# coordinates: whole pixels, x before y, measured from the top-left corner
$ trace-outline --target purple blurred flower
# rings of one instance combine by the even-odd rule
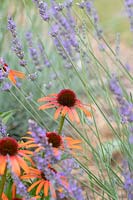
[[[12,34],[13,38],[12,43],[12,49],[20,60],[20,65],[24,67],[26,66],[26,61],[24,59],[24,54],[21,43],[20,42],[17,36],[16,26],[15,23],[11,17],[9,17],[8,20],[8,29]]]
[[[0,120],[0,132],[3,137],[6,137],[7,135],[7,128],[4,123],[3,123],[1,119]]]
[[[21,196],[25,197],[26,200],[30,200],[31,199],[27,191],[27,190],[26,186],[22,183],[18,176],[17,176],[14,174],[12,174],[12,177],[14,182],[16,186],[16,193],[20,195]]]
[[[27,32],[26,35],[26,37],[29,48],[30,55],[33,62],[37,70],[40,71],[42,70],[42,67],[40,65],[38,53],[36,48],[34,47],[33,43],[32,39],[33,41],[32,37],[32,33],[31,32]]]
[[[117,76],[113,76],[110,81],[110,90],[116,95],[120,96],[121,97],[123,95],[122,90],[116,77]]]
[[[132,33],[133,31],[133,0],[125,0],[125,5],[126,11],[129,19],[130,25],[130,29]]]
[[[5,83],[4,83],[2,87],[2,91],[10,91],[11,87],[12,89],[12,84],[8,82],[7,82]]]
[[[48,5],[47,3],[40,0],[33,0],[33,2],[35,2],[37,7],[38,7],[41,18],[45,21],[49,21],[50,19],[50,14],[49,10]]]
[[[126,191],[128,195],[128,200],[133,200],[133,171],[131,171],[129,170],[129,166],[128,162],[125,161],[123,165],[124,170],[123,174],[124,180],[125,178],[124,183],[124,188]]]

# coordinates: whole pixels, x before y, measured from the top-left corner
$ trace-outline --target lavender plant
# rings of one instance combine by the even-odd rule
[[[132,180],[133,164],[132,149],[133,110],[132,89],[130,86],[133,80],[131,69],[129,70],[121,54],[121,42],[119,33],[116,34],[116,40],[115,47],[109,42],[111,33],[109,35],[102,27],[102,22],[97,1],[81,1],[65,0],[60,3],[55,0],[48,1],[36,0],[30,3],[24,0],[21,6],[25,14],[22,19],[27,19],[22,23],[25,29],[21,34],[19,24],[15,16],[8,12],[7,26],[12,38],[12,43],[7,46],[13,50],[7,54],[1,53],[0,68],[1,103],[4,98],[3,104],[8,111],[12,104],[6,105],[5,99],[9,99],[14,104],[12,109],[19,107],[20,112],[16,111],[14,117],[18,116],[17,124],[21,124],[21,130],[16,127],[18,135],[17,139],[14,138],[15,134],[12,134],[10,127],[7,132],[1,120],[0,157],[1,164],[0,175],[0,199],[68,199],[76,200],[89,199],[109,199],[113,200],[122,199],[128,199],[132,200]],[[118,5],[122,7],[123,12],[128,14],[128,21],[132,32],[132,1],[126,1]],[[107,2],[100,2],[100,6],[105,7]],[[123,159],[127,164],[123,167]],[[23,132],[24,137],[19,133]],[[30,118],[28,128],[28,118]],[[9,128],[11,124],[6,124]],[[15,121],[16,117],[11,121]],[[20,167],[20,160],[22,164]]]

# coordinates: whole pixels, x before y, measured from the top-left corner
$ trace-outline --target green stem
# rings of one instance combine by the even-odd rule
[[[0,200],[2,199],[2,193],[3,193],[6,180],[7,166],[7,164],[5,170],[5,171],[3,175],[1,180],[0,193]]]
[[[58,134],[61,135],[61,133],[63,126],[65,118],[65,116],[61,116],[60,125],[59,124]]]

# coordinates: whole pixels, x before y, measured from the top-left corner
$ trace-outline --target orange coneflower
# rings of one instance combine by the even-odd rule
[[[30,171],[21,177],[21,179],[39,179],[31,185],[28,189],[28,193],[29,192],[34,188],[37,186],[36,191],[36,195],[38,195],[43,188],[44,196],[47,197],[49,193],[49,189],[51,189],[52,188],[52,193],[55,197],[55,192],[54,190],[53,192],[53,187],[51,187],[51,184],[49,180],[46,179],[48,178],[46,178],[44,173],[41,170],[30,167]],[[52,171],[56,173],[56,170],[52,168],[50,168]]]
[[[21,79],[25,78],[25,74],[22,72],[10,69],[8,65],[6,64],[2,58],[0,58],[0,64],[2,67],[3,73],[8,73],[8,77],[10,81],[14,84],[16,84],[16,78],[21,78]]]
[[[77,149],[81,150],[83,148],[79,145],[81,144],[81,140],[71,138],[71,137],[62,136],[60,135],[56,132],[47,132],[46,135],[47,139],[48,137],[48,142],[53,145],[52,146],[54,149],[55,154],[58,150],[59,149],[63,150],[66,146],[67,147],[70,149]],[[27,139],[27,142],[26,140],[25,144],[28,148],[30,147],[34,147],[37,149],[34,151],[39,152],[43,147],[42,148],[41,144],[35,144],[34,138],[33,138],[29,136],[25,137],[22,138]],[[31,135],[31,132],[28,132],[29,135]]]
[[[57,119],[61,113],[61,116],[65,116],[67,113],[71,121],[75,121],[79,123],[80,121],[79,117],[77,113],[76,108],[78,108],[84,112],[87,116],[91,116],[91,113],[85,108],[83,103],[79,100],[74,92],[75,91],[73,91],[69,89],[63,89],[57,94],[52,94],[48,96],[38,99],[38,102],[41,102],[46,101],[47,103],[39,107],[39,110],[42,110],[50,108],[57,108],[56,112],[55,110],[54,118]]]
[[[9,160],[11,167],[12,171],[17,175],[20,176],[21,170],[20,172],[20,168],[27,172],[29,171],[29,168],[27,164],[24,159],[25,158],[29,160],[30,161],[32,161],[30,157],[27,155],[34,154],[31,151],[22,149],[20,148],[25,147],[25,145],[24,143],[20,144],[13,138],[9,137],[5,137],[0,139],[0,164],[1,162],[0,169],[0,175],[3,175],[5,171],[7,164],[8,160]]]

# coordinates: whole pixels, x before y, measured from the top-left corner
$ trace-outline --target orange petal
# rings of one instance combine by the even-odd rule
[[[79,110],[80,109],[87,115],[85,116],[91,117],[91,113],[86,109],[82,106],[79,106]]]
[[[18,160],[15,158],[18,156],[11,156],[9,157],[10,159],[12,170],[13,172],[19,176],[20,176],[20,168]]]
[[[25,78],[25,74],[22,72],[14,70],[10,70],[10,73],[14,74],[12,75],[22,79]]]
[[[39,184],[42,180],[39,180],[35,182],[28,188],[28,192],[30,192],[35,186]]]
[[[8,200],[7,196],[3,193],[2,194],[2,200]]]
[[[54,115],[54,119],[56,120],[58,118],[61,111],[63,107],[64,106],[59,106],[55,112]]]
[[[36,192],[36,194],[37,196],[40,192],[45,182],[43,180],[38,186]]]
[[[43,105],[39,107],[39,110],[42,110],[52,108],[56,106],[51,104],[52,105],[48,104],[50,105],[45,104],[47,105]]]
[[[16,84],[16,80],[13,74],[9,71],[8,77],[10,81],[14,84]]]
[[[16,196],[16,186],[13,182],[12,189],[12,198],[15,198]]]
[[[68,140],[66,141],[72,144],[82,143],[81,142],[81,140],[75,139],[73,139],[69,137],[65,137],[65,140]]]
[[[23,153],[18,153],[23,156],[33,165],[34,165],[34,163],[30,157]]]
[[[23,152],[21,153],[32,155],[34,153],[32,151],[26,150],[19,150],[19,152]]]
[[[71,121],[73,122],[74,120],[74,118],[72,110],[69,108],[69,110],[68,115]]]
[[[6,165],[6,156],[0,156],[0,175],[3,175],[5,171]]]
[[[51,97],[46,96],[48,97],[43,97],[38,99],[37,102],[50,101],[57,100],[55,99],[57,98]]]
[[[24,159],[19,156],[15,157],[17,158],[17,160],[19,163],[21,167],[24,171],[28,173],[29,172],[29,168],[27,164],[24,160]]]
[[[72,111],[75,118],[75,121],[77,121],[77,123],[80,123],[80,120],[78,115],[75,109],[72,108]]]
[[[62,110],[62,114],[61,112],[62,116],[65,116],[66,115],[68,111],[68,107],[66,106],[64,106]]]
[[[49,182],[47,181],[45,181],[44,190],[44,196],[47,197],[48,195],[49,186]]]

